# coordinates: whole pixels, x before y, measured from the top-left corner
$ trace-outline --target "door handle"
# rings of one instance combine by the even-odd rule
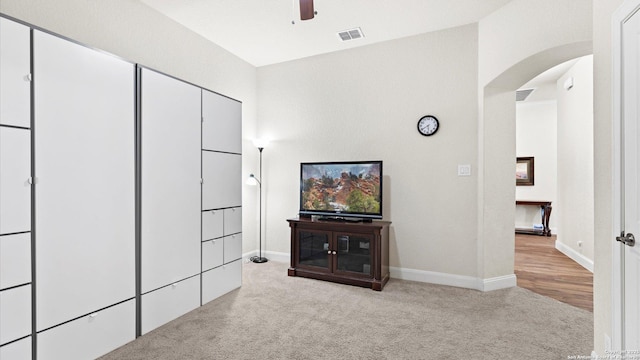
[[[633,247],[635,244],[635,238],[633,234],[632,233],[628,233],[625,235],[623,231],[621,234],[621,236],[616,237],[616,240],[628,246]]]

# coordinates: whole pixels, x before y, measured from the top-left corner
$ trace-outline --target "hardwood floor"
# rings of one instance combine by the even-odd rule
[[[543,236],[515,234],[515,273],[517,277],[517,285],[542,295],[547,296],[574,306],[593,312],[593,274],[554,248],[556,236],[547,237]]]

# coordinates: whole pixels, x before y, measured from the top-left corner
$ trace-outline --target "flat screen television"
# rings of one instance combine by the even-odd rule
[[[354,161],[350,162],[325,162],[301,163],[300,170],[300,207],[299,214],[303,216],[318,215],[328,219],[361,220],[382,219],[382,192],[383,170],[382,161]]]

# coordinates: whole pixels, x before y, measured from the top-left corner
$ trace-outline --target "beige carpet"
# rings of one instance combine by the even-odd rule
[[[269,262],[262,264],[248,263],[244,265],[242,287],[179,318],[104,356],[100,360],[123,359],[428,359],[566,359],[571,355],[590,355],[592,348],[593,318],[591,313],[536,294],[520,287],[484,293],[472,290],[391,279],[382,292],[321,281],[287,276],[288,264]]]

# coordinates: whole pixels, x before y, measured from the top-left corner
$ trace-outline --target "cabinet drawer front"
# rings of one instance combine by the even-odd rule
[[[234,207],[240,206],[242,203],[242,156],[237,154],[222,153],[207,151],[202,151],[202,176],[203,180],[202,189],[202,210]]]
[[[241,207],[237,207],[224,210],[224,235],[228,235],[237,233],[242,232],[242,214]]]
[[[200,305],[200,279],[198,275],[143,295],[141,300],[142,314],[142,333],[144,334],[196,308]]]
[[[31,337],[28,337],[19,341],[0,347],[0,359],[32,359],[32,344]]]
[[[240,153],[242,149],[242,133],[241,129],[242,121],[242,112],[241,103],[209,91],[203,90],[202,98],[203,118],[203,149],[214,150],[236,153]]]
[[[223,230],[223,222],[224,212],[221,210],[211,210],[202,212],[202,240],[208,240],[221,237],[224,235]]]
[[[45,331],[38,334],[38,360],[77,359],[93,359],[105,354],[128,342],[135,340],[135,300],[130,300],[87,316],[82,317],[72,321]]]
[[[223,239],[213,239],[215,240],[206,241],[202,243],[202,272],[219,266],[223,264],[223,246],[224,242]]]
[[[242,257],[242,234],[235,234],[228,236],[224,237],[224,264],[229,263],[239,259]]]
[[[31,285],[27,285],[0,292],[0,320],[0,345],[31,334]]]
[[[0,236],[0,289],[11,287],[31,282],[31,234],[28,233]]]
[[[31,227],[31,187],[29,180],[31,173],[31,134],[30,130],[0,127],[0,199],[0,234],[30,231]]]
[[[203,273],[202,276],[202,304],[206,303],[215,299],[241,286],[242,280],[242,264],[241,259],[211,270]]]
[[[24,127],[30,127],[30,83],[27,77],[30,73],[30,28],[7,19],[0,18],[0,71],[2,75],[0,79],[0,122],[4,125],[10,125]]]

